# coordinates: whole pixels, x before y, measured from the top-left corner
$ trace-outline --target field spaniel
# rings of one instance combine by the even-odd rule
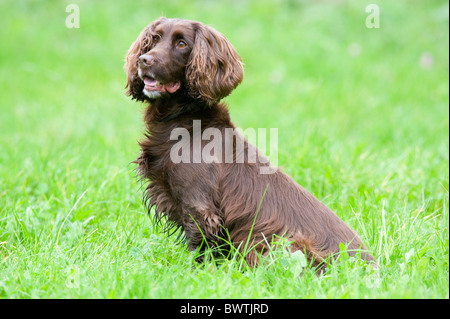
[[[247,249],[245,258],[250,266],[256,266],[259,261],[258,256],[265,256],[274,241],[282,235],[291,242],[290,249],[303,251],[313,267],[321,269],[340,252],[340,243],[345,244],[350,255],[357,254],[368,262],[374,260],[356,233],[351,229],[332,211],[283,172],[270,164],[267,158],[263,155],[239,133],[233,133],[233,137],[221,139],[221,150],[211,149],[216,152],[207,160],[198,155],[203,152],[213,137],[219,139],[216,134],[210,135],[210,139],[195,141],[195,124],[200,122],[202,134],[215,130],[225,136],[230,129],[235,132],[226,105],[219,100],[229,95],[243,79],[243,65],[237,52],[224,36],[213,28],[194,21],[160,18],[146,27],[131,46],[126,56],[127,94],[134,99],[148,104],[144,118],[147,131],[144,138],[140,143],[141,153],[136,162],[138,175],[147,182],[144,194],[145,204],[149,211],[153,207],[156,220],[166,219],[166,226],[175,226],[175,230],[183,229],[189,250],[212,248],[215,253],[225,253],[233,244],[242,253],[247,242],[253,249]],[[189,135],[180,149],[180,134],[184,132]],[[241,141],[245,148],[238,150],[237,146]],[[251,153],[256,153],[256,159],[250,160]],[[180,150],[185,152],[180,161]]]

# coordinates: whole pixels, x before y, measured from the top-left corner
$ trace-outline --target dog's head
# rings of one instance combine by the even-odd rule
[[[194,21],[175,19],[160,18],[145,28],[131,46],[126,57],[125,69],[127,74],[127,94],[138,100],[142,101],[165,97],[180,91],[185,90],[192,98],[201,100],[210,105],[229,95],[234,88],[243,80],[243,66],[239,56],[231,44],[222,34],[210,27]]]

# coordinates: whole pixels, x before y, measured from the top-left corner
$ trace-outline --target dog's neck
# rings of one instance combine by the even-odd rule
[[[145,112],[144,120],[148,126],[152,126],[156,124],[161,124],[170,122],[174,122],[182,118],[198,119],[201,120],[219,119],[226,122],[230,122],[229,112],[225,105],[221,103],[216,103],[212,105],[208,105],[204,102],[200,100],[187,97],[183,94],[174,94],[172,95],[151,100]]]
[[[183,94],[173,94],[171,95],[149,100],[149,105],[145,112],[145,122],[149,124],[153,123],[162,122],[168,122],[174,120],[184,114],[195,111],[201,107],[196,101],[188,98]]]

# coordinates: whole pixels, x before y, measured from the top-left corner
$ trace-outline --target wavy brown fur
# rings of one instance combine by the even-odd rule
[[[265,253],[273,236],[286,236],[293,241],[292,250],[302,250],[314,266],[323,266],[322,261],[339,252],[339,243],[346,243],[350,256],[360,249],[362,258],[368,261],[374,260],[356,233],[352,230],[332,211],[299,185],[290,177],[278,169],[272,174],[260,174],[260,167],[269,165],[266,158],[258,152],[257,163],[250,163],[246,157],[244,163],[225,163],[224,154],[220,163],[173,163],[170,157],[170,149],[179,141],[169,139],[173,129],[182,127],[188,130],[192,139],[193,120],[201,120],[201,129],[218,128],[223,134],[226,128],[234,128],[225,104],[218,102],[235,88],[243,79],[243,69],[241,59],[225,37],[212,28],[193,21],[161,18],[145,28],[129,49],[126,59],[125,69],[127,73],[127,93],[137,100],[149,103],[144,116],[147,132],[140,144],[142,151],[136,162],[138,172],[144,180],[148,181],[144,196],[148,209],[154,207],[157,220],[165,217],[171,226],[183,228],[190,251],[204,246],[204,237],[210,247],[221,246],[227,238],[236,246],[246,242],[250,238],[255,247],[245,258],[252,267],[258,263],[256,251]],[[163,93],[157,98],[152,98],[143,93],[144,83],[138,72],[139,68],[142,74],[150,74],[161,81],[182,83],[175,93]],[[146,64],[139,60],[142,55],[153,60]],[[239,136],[234,138],[232,147],[235,151]],[[245,151],[255,147],[245,141]],[[186,47],[179,43],[179,38],[186,43]],[[210,141],[202,141],[202,147]]]

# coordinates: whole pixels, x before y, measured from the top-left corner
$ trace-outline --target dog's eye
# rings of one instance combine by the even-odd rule
[[[160,38],[160,36],[158,35],[153,35],[152,37],[152,41],[155,42],[157,42]]]
[[[182,48],[186,47],[187,46],[186,42],[185,42],[182,40],[180,40],[179,42],[178,40],[177,47]]]

